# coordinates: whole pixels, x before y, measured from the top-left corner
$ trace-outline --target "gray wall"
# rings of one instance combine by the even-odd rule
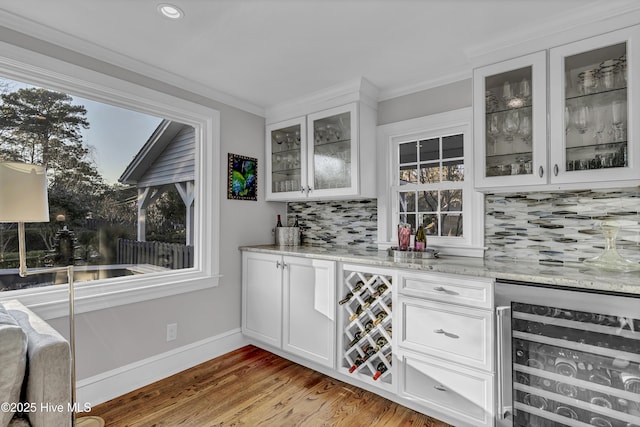
[[[146,77],[5,28],[0,27],[0,40],[46,55],[216,109],[221,113],[221,143],[219,171],[221,200],[220,205],[220,262],[222,278],[218,287],[213,289],[110,308],[78,315],[76,319],[77,363],[78,380],[85,378],[238,328],[241,320],[241,258],[238,246],[250,244],[273,243],[271,231],[276,214],[285,214],[286,206],[282,203],[268,203],[264,201],[264,179],[259,179],[259,200],[255,202],[226,200],[226,161],[229,152],[258,158],[259,168],[264,166],[264,119],[260,117]],[[166,324],[178,322],[178,340],[166,342]],[[67,335],[67,318],[50,321],[62,333]]]
[[[464,80],[414,93],[383,101],[378,104],[378,125],[382,125],[430,115],[472,106],[472,78]]]

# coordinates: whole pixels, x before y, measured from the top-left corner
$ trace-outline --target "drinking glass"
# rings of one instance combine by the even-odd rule
[[[514,93],[511,85],[509,81],[505,81],[503,85],[503,99],[505,106],[509,106],[510,101],[514,98]]]
[[[593,108],[593,127],[594,135],[597,144],[601,144],[603,141],[603,132],[605,128],[605,111],[601,108]]]
[[[487,134],[490,138],[490,142],[492,143],[492,150],[491,154],[496,154],[496,146],[498,137],[501,132],[500,128],[499,117],[497,114],[492,114],[489,118],[487,125]]]
[[[513,141],[513,138],[517,132],[519,127],[519,117],[517,111],[508,111],[505,115],[503,126],[503,131],[506,136],[506,141]]]
[[[624,137],[626,118],[626,102],[621,100],[616,100],[612,102],[612,126],[614,141],[623,141]]]
[[[520,120],[519,128],[518,129],[518,133],[521,137],[523,142],[528,143],[531,141],[531,135],[532,131],[531,120],[528,114],[523,114]]]
[[[411,225],[407,223],[400,223],[398,226],[398,240],[399,250],[403,251],[408,250],[410,245],[411,229]]]
[[[591,112],[589,107],[585,105],[581,105],[575,110],[574,115],[574,125],[576,129],[580,134],[585,134],[589,127]]]
[[[523,100],[525,104],[529,103],[531,99],[531,83],[528,79],[524,78],[523,78],[519,85],[519,90],[520,94],[519,95]]]

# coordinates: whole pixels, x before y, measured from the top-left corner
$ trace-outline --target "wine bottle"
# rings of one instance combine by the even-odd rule
[[[349,348],[353,347],[362,337],[363,336],[362,331],[358,331],[354,334],[354,338],[348,345]]]
[[[382,374],[388,370],[388,368],[386,364],[382,361],[380,361],[376,367],[376,371],[374,375],[373,376],[373,380],[377,380]],[[386,355],[386,358],[390,366],[392,363],[392,354],[390,353]]]
[[[423,226],[421,224],[416,232],[414,243],[414,250],[418,252],[422,252],[425,250],[426,244],[426,239]]]
[[[276,227],[282,227],[281,217],[282,216],[278,214],[277,217],[277,222]]]
[[[365,309],[369,307],[375,300],[375,299],[373,295],[368,296],[364,302],[363,309]]]
[[[382,283],[377,287],[375,292],[372,296],[377,297],[383,294],[388,288],[386,284]]]
[[[358,305],[358,306],[354,312],[349,318],[349,321],[354,321],[357,317],[358,319],[359,315],[363,312],[363,307],[360,305]]]
[[[387,315],[386,311],[382,310],[376,315],[376,318],[373,323],[377,326],[379,324],[387,317]]]
[[[338,301],[339,305],[342,305],[346,303],[353,297],[353,293],[352,292],[348,292],[342,300]]]
[[[354,364],[350,367],[349,372],[350,373],[354,372],[355,370],[373,355],[379,351],[379,347],[366,346],[362,351],[366,354],[362,357],[358,355],[354,361]]]

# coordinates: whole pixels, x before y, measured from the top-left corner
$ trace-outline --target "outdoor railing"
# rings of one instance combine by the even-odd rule
[[[123,239],[118,239],[117,252],[117,264],[149,264],[170,269],[180,269],[193,267],[194,250],[193,246],[179,244],[158,242],[154,241],[146,242]]]

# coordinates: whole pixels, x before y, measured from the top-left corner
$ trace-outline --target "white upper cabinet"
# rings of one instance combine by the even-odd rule
[[[547,104],[546,89],[546,52],[539,52],[474,70],[474,93],[475,183],[478,188],[545,184],[547,177],[547,143],[546,108]]]
[[[299,101],[274,107],[267,112],[266,142],[266,201],[284,201],[306,199],[330,199],[376,197],[375,189],[377,101],[376,90],[362,78],[356,89],[351,85],[331,91],[322,96],[318,95],[309,100]],[[295,117],[282,120],[283,117]]]
[[[640,121],[640,112],[636,104],[640,99],[640,87],[634,79],[638,74],[639,53],[637,46],[640,42],[640,25],[550,49],[550,123],[551,137],[550,146],[552,174],[551,183],[606,181],[619,185],[619,181],[639,179],[640,147],[629,142],[634,141],[635,127]]]
[[[640,98],[640,87],[635,81],[640,53],[640,26],[634,26],[559,46],[543,51],[475,69],[474,74],[474,91],[475,187],[482,191],[505,191],[523,188],[550,190],[557,189],[600,188],[637,185],[640,174],[640,148],[632,144],[636,124],[640,122],[640,110],[634,105]]]

